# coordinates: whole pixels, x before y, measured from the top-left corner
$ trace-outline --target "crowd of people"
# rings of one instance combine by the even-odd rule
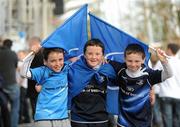
[[[0,122],[2,127],[18,127],[18,123],[28,123],[33,122],[35,127],[149,127],[153,126],[162,127],[178,127],[180,124],[180,111],[178,110],[180,106],[180,97],[179,93],[180,87],[180,81],[178,77],[180,73],[179,63],[179,59],[175,57],[179,49],[178,44],[168,44],[166,52],[158,48],[156,52],[159,62],[153,62],[153,70],[146,65],[145,64],[145,52],[142,46],[138,44],[129,44],[124,51],[124,63],[104,59],[104,52],[105,48],[102,41],[94,38],[87,41],[84,47],[83,55],[78,58],[74,61],[64,61],[65,53],[63,47],[43,48],[39,45],[41,41],[38,37],[29,38],[29,50],[27,51],[23,50],[16,53],[10,49],[13,42],[9,39],[3,40],[3,45],[0,50],[0,99],[1,117]],[[119,109],[116,122],[113,114],[107,111],[107,88],[108,84],[112,87],[119,87],[118,104],[113,106]],[[156,96],[155,104],[153,106],[153,95],[151,91],[157,84],[159,87],[159,92]],[[156,115],[157,110],[162,113]],[[27,57],[26,57],[29,52],[33,52]],[[29,109],[31,107],[32,116],[30,113]],[[166,58],[168,54],[170,57]],[[154,113],[152,109],[156,110]],[[161,106],[158,108],[158,104]]]

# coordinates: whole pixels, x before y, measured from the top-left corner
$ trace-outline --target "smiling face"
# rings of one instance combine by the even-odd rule
[[[85,54],[86,61],[89,67],[93,68],[96,67],[96,66],[101,64],[103,59],[103,49],[100,47],[95,45],[93,46],[87,46],[86,49],[84,56]]]
[[[129,54],[126,54],[125,60],[127,67],[130,71],[135,72],[139,69],[144,62],[145,60],[145,58],[143,58],[142,53],[133,53]]]
[[[53,52],[53,51],[49,53],[47,59],[48,60],[44,60],[44,65],[46,65],[47,66],[55,72],[60,72],[64,65],[64,54],[60,52]]]

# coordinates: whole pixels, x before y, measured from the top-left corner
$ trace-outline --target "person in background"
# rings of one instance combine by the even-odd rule
[[[159,84],[155,84],[152,89],[153,89],[154,93],[155,101],[153,107],[153,127],[163,127],[162,116],[161,110],[160,107],[160,101],[159,94],[160,88]],[[151,64],[149,66],[154,70],[160,70],[163,68],[159,68],[159,63],[161,66],[161,64],[156,54],[156,52],[152,51],[151,55],[151,59],[150,60]],[[153,42],[155,43],[151,43],[150,45],[155,48],[158,49],[158,48],[162,48],[162,44],[159,42]]]
[[[142,46],[138,44],[129,44],[126,48],[124,53],[125,63],[120,63],[112,61],[109,62],[111,63],[114,68],[117,74],[117,84],[118,84],[120,88],[119,97],[119,112],[120,110],[118,117],[118,127],[151,127],[152,121],[151,104],[149,94],[152,86],[157,83],[161,82],[172,76],[171,69],[166,58],[164,54],[165,54],[163,50],[157,49],[157,55],[163,65],[164,71],[154,70],[153,70],[149,68],[144,65],[145,59],[145,52]]]
[[[16,75],[17,79],[17,83],[19,84],[20,88],[20,112],[19,119],[19,123],[30,123],[29,107],[28,99],[26,95],[27,93],[27,79],[22,77],[21,75],[20,77],[20,69],[22,65],[23,62],[22,61],[25,57],[27,55],[27,51],[23,50],[21,50],[17,52],[19,62],[18,60],[18,66]]]
[[[171,43],[167,45],[166,53],[170,56],[169,62],[172,69],[173,75],[172,77],[168,79],[161,83],[160,88],[160,92],[159,92],[161,108],[163,123],[164,127],[179,127],[180,125],[180,88],[180,77],[179,79],[180,73],[180,61],[178,58],[177,54],[179,50],[180,49],[178,44],[172,43]],[[161,66],[158,68],[162,68]]]
[[[4,81],[4,80],[1,74],[0,75],[0,110],[1,108],[0,113],[0,127],[10,127],[10,124],[12,123],[9,122],[10,114],[8,107],[8,98],[7,94],[3,91],[2,85]]]
[[[4,91],[8,96],[10,104],[11,109],[10,112],[10,119],[11,127],[18,127],[19,116],[20,98],[20,89],[18,83],[17,85],[16,76],[16,71],[18,62],[18,58],[15,52],[11,50],[11,47],[13,43],[12,40],[8,39],[7,39],[3,41],[3,46],[1,50],[0,51],[0,64],[1,62],[0,69],[0,73],[1,73],[4,80],[4,84],[3,82],[2,87]]]
[[[37,91],[36,93],[35,87],[37,83],[36,82],[36,81],[29,79],[28,80],[27,95],[27,97],[29,97],[32,110],[32,116],[34,116],[36,104],[38,93]],[[35,56],[31,64],[30,68],[33,68],[38,67],[43,65],[43,57],[42,52],[40,49],[39,52],[35,54]],[[35,37],[31,37],[28,41],[29,45],[29,50],[30,52],[33,48],[34,47],[39,47],[41,42],[41,39],[39,37],[33,36]]]

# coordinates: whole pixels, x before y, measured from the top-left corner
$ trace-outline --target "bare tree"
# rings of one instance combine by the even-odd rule
[[[175,11],[176,3],[173,3],[169,0],[158,0],[154,1],[148,0],[149,1],[145,0],[144,1],[140,1],[136,2],[137,7],[141,8],[142,10],[137,16],[138,19],[138,16],[144,17],[143,20],[143,21],[139,27],[140,30],[144,30],[146,31],[141,31],[141,33],[145,33],[147,37],[149,31],[148,30],[148,22],[150,21],[152,25],[152,28],[154,40],[160,40],[164,42],[168,42],[178,38],[180,37],[178,31],[180,31],[180,28],[178,24],[179,18],[178,16],[179,12],[175,13]],[[143,24],[144,22],[144,26]],[[143,27],[145,28],[142,28]]]

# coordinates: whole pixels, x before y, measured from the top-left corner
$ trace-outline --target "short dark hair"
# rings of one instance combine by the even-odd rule
[[[180,45],[173,43],[171,43],[167,45],[167,49],[170,49],[171,51],[174,55],[178,53],[176,52],[178,52],[180,47],[178,46]]]
[[[48,56],[51,52],[56,52],[63,53],[63,56],[65,52],[64,49],[60,48],[44,48],[43,51],[42,50],[44,60],[46,60],[47,62]]]
[[[145,56],[145,52],[142,46],[138,44],[129,44],[126,48],[125,50],[124,57],[127,57],[125,56],[133,53],[138,53],[142,54],[142,57],[144,60]]]
[[[84,48],[84,55],[86,51],[88,46],[97,46],[102,48],[103,55],[104,53],[104,48],[105,50],[104,45],[101,41],[101,40],[94,38],[89,40],[88,40],[85,45]]]
[[[9,39],[5,39],[3,42],[3,46],[6,47],[11,48],[13,41]]]

